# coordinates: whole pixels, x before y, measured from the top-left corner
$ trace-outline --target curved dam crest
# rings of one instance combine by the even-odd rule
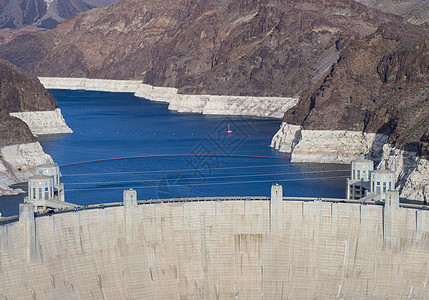
[[[93,298],[124,299],[283,299],[320,298],[324,299],[345,298],[410,298],[421,299],[428,295],[427,281],[429,276],[429,212],[407,208],[389,209],[382,206],[339,203],[293,201],[275,197],[268,201],[251,200],[182,202],[138,205],[125,197],[123,206],[87,210],[34,218],[30,208],[22,206],[20,221],[0,227],[0,299]]]

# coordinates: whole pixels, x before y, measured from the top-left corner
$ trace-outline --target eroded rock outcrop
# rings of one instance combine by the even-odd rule
[[[35,138],[33,134],[69,133],[71,131],[66,124],[61,114],[60,110],[56,108],[56,102],[51,93],[44,89],[37,78],[31,77],[18,68],[3,60],[0,60],[0,169],[0,195],[20,193],[20,190],[14,190],[8,187],[11,184],[27,180],[30,175],[34,174],[37,165],[52,161],[49,155],[45,154],[42,148]]]
[[[8,28],[9,29],[19,29],[27,27],[48,29],[55,28],[58,24],[76,14],[97,7],[105,6],[112,3],[117,2],[117,0],[17,0],[11,1],[7,0],[0,2],[0,29]]]
[[[31,143],[36,141],[35,137],[32,134],[27,124],[19,119],[10,115],[7,111],[0,109],[0,148],[10,145],[15,144],[20,144]]]
[[[298,104],[292,109],[286,112],[284,119],[285,123],[299,125],[308,130],[344,130],[389,135],[389,143],[394,144],[399,148],[416,151],[421,137],[429,129],[429,108],[428,104],[429,88],[429,30],[408,24],[382,25],[373,35],[356,41],[341,52],[340,59],[320,83],[314,88],[303,93]]]
[[[280,129],[273,138],[270,146],[282,152],[290,153],[292,162],[309,162],[332,163],[349,163],[358,157],[362,154],[369,158],[376,160],[380,160],[383,153],[383,145],[388,141],[388,136],[379,134],[350,131],[308,130],[304,130],[300,126],[283,123]]]
[[[29,76],[26,72],[5,60],[0,60],[0,108],[11,112],[34,111],[42,110],[43,111],[52,111],[57,107],[57,103],[51,93],[44,88],[36,77]]]
[[[37,136],[47,134],[59,134],[72,133],[73,131],[67,125],[63,117],[59,108],[54,109],[56,110],[50,111],[40,111],[24,112],[20,112],[10,113],[10,115],[18,118],[25,122],[29,127],[33,135]]]
[[[383,166],[385,168],[395,172],[396,182],[396,187],[399,189],[401,197],[409,199],[413,199],[422,201],[429,202],[429,160],[425,157],[418,157],[415,152],[398,149],[391,145],[387,144],[383,148],[383,155],[379,167]]]
[[[429,202],[429,163],[428,156],[424,155],[427,145],[426,140],[427,136],[424,135],[420,144],[422,150],[418,153],[397,148],[388,142],[389,138],[387,135],[370,133],[365,133],[354,131],[303,130],[301,126],[287,124],[283,122],[279,130],[273,138],[270,146],[279,151],[289,153],[292,162],[346,163],[348,163],[362,155],[375,161],[378,169],[383,168],[391,170],[395,172],[395,177],[396,187],[400,192],[401,197],[414,200]]]
[[[0,196],[16,194],[23,190],[10,188],[9,185],[19,182],[28,181],[28,177],[34,175],[36,171],[36,166],[41,164],[53,162],[52,159],[49,155],[45,154],[41,146],[38,142],[17,144],[6,146],[0,148]]]

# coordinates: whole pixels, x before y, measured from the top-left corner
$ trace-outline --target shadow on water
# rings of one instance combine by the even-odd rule
[[[27,194],[27,183],[20,183],[10,186],[13,188],[20,188],[26,192],[17,195],[5,196],[0,197],[0,212],[2,215],[2,217],[6,217],[16,215],[20,214],[19,213],[19,205],[21,202],[22,204],[24,199]]]

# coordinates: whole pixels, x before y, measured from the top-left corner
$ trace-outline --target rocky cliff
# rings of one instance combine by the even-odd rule
[[[31,143],[36,141],[35,137],[32,135],[31,131],[26,123],[15,117],[13,117],[6,111],[0,109],[0,148],[10,145],[17,144]]]
[[[375,33],[367,37],[355,41],[341,53],[339,60],[316,87],[305,92],[296,106],[285,114],[284,121],[289,124],[301,125],[305,130],[349,130],[383,134],[389,136],[389,142],[407,150],[417,151],[418,144],[429,127],[429,71],[429,31],[424,28],[406,24],[396,25],[382,25]]]
[[[40,28],[53,28],[66,19],[78,13],[97,7],[105,6],[115,2],[118,0],[13,0],[15,1],[5,0],[0,2],[0,29],[18,29],[28,27],[28,26]]]
[[[321,80],[312,88],[303,93],[298,104],[284,115],[284,123],[272,142],[272,146],[281,151],[290,152],[293,161],[338,161],[349,162],[354,156],[347,155],[354,152],[355,158],[359,153],[381,162],[380,166],[385,165],[396,173],[396,186],[401,192],[401,196],[413,199],[427,201],[429,197],[429,183],[426,179],[429,175],[428,160],[429,96],[429,32],[426,27],[403,24],[381,25],[376,32],[364,38],[356,40],[341,52],[339,60]],[[368,137],[373,135],[387,144],[368,142]],[[332,131],[339,133],[333,135]]]
[[[12,194],[17,192],[7,186],[11,184],[26,180],[30,175],[34,174],[36,165],[52,161],[49,155],[46,155],[40,145],[31,132],[38,134],[49,133],[71,132],[61,115],[59,109],[56,109],[56,102],[51,93],[45,90],[37,78],[29,76],[23,71],[5,60],[0,60],[0,195],[8,194]]]
[[[42,148],[36,140],[27,124],[23,121],[10,115],[7,111],[0,109],[0,196],[5,195],[16,194],[23,191],[19,189],[15,190],[9,187],[9,185],[27,180],[29,176],[35,174],[37,165],[52,161],[51,157],[43,152]]]
[[[0,45],[9,42],[18,36],[37,31],[54,28],[66,19],[78,13],[86,11],[92,8],[106,6],[119,0],[12,0],[4,0],[0,2]]]
[[[388,139],[388,144],[404,151],[419,153],[427,150],[426,133],[429,127],[428,84],[428,27],[409,24],[404,19],[369,8],[352,0],[315,1],[241,0],[207,1],[150,1],[124,0],[103,9],[92,10],[72,18],[49,32],[40,32],[20,37],[0,48],[0,55],[34,74],[55,77],[79,77],[113,79],[135,79],[156,87],[177,89],[179,94],[275,97],[300,97],[298,104],[284,115],[285,124],[298,126],[304,139],[294,147],[296,158],[299,151],[302,160],[319,159],[322,155],[305,152],[316,149],[313,129],[328,138],[322,160],[339,159],[345,162],[359,153],[372,153],[377,160],[384,154],[368,142]],[[180,103],[169,103],[181,111],[185,102],[192,103],[191,111],[202,110],[211,102],[182,97]],[[350,150],[346,149],[351,142],[361,148]],[[344,149],[343,153],[331,155],[335,149]],[[314,140],[307,143],[306,138]]]
[[[370,7],[375,8],[384,12],[395,14],[403,17],[409,22],[415,24],[421,24],[429,22],[429,2],[426,0],[379,0],[363,0],[357,2],[360,2]]]
[[[9,112],[28,111],[47,110],[54,110],[57,105],[56,101],[50,92],[49,92],[42,86],[37,78],[29,76],[22,70],[4,60],[0,60],[0,108],[8,111]]]
[[[371,34],[382,24],[388,22],[400,22],[399,18],[369,9],[351,0],[318,1],[314,0],[292,1],[265,0],[257,1],[232,0],[218,1],[167,1],[149,1],[125,0],[102,9],[92,10],[69,19],[52,31],[36,33],[20,37],[0,49],[0,56],[38,76],[63,77],[80,77],[114,79],[140,79],[151,85],[178,88],[180,93],[191,94],[277,96],[295,96],[319,80],[332,64],[338,60],[339,53],[351,40]]]

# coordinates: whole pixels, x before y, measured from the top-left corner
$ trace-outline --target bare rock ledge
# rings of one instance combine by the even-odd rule
[[[20,112],[10,113],[10,115],[18,118],[25,122],[29,127],[31,131],[35,136],[47,134],[58,134],[71,133],[73,132],[67,125],[63,117],[59,108],[52,111],[42,111],[24,112]]]

